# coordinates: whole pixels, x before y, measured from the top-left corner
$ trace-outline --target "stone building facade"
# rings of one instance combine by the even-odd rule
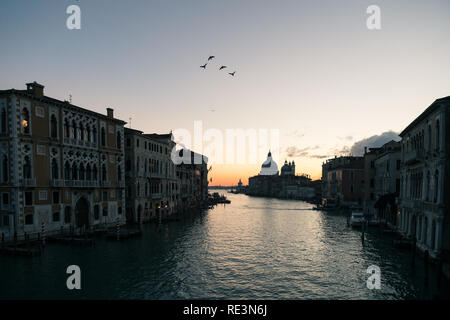
[[[450,132],[449,128],[450,120],[450,97],[446,97],[437,100],[432,104],[401,133],[401,158],[402,164],[399,209],[399,231],[407,237],[415,240],[418,248],[424,251],[428,251],[431,256],[437,257],[444,251],[448,252],[450,248],[449,198],[450,191],[449,170]]]
[[[112,109],[107,108],[107,115],[100,114],[64,101],[51,98],[44,95],[44,86],[35,82],[28,83],[26,90],[0,90],[0,155],[1,159],[0,192],[2,199],[0,209],[0,232],[10,238],[15,232],[20,236],[26,232],[30,234],[40,232],[43,224],[49,232],[68,228],[84,230],[97,226],[114,223],[124,223],[125,188],[124,169],[124,122],[114,118]]]

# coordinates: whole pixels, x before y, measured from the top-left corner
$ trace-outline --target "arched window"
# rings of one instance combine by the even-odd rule
[[[137,186],[137,197],[141,196],[140,195],[140,184],[138,181]]]
[[[64,125],[64,136],[67,138],[71,137],[70,136],[70,125],[68,120],[66,119],[65,118]]]
[[[103,164],[102,167],[102,181],[107,181],[107,173],[105,164]]]
[[[78,168],[77,164],[74,163],[72,167],[72,180],[78,180]]]
[[[431,176],[430,171],[427,172],[426,183],[426,201],[430,201],[430,196],[431,184],[430,186],[431,182]]]
[[[25,156],[24,160],[23,169],[23,175],[25,179],[31,179],[31,161],[29,156]]]
[[[57,120],[55,115],[54,114],[51,116],[50,127],[50,133],[52,138],[57,138]]]
[[[76,139],[77,139],[77,126],[75,120],[72,121],[71,132],[71,138]]]
[[[440,122],[438,119],[436,122],[436,131],[435,129],[436,140],[435,138],[436,144],[435,148],[438,152],[440,149]]]
[[[97,131],[95,127],[92,129],[92,134],[93,142],[96,143],[97,143]]]
[[[436,223],[434,219],[432,220],[431,229],[432,227],[431,232],[431,249],[433,249],[434,251],[436,244],[436,240],[435,242],[436,234]]]
[[[117,144],[116,144],[118,149],[121,149],[121,133],[119,132],[117,132]]]
[[[85,133],[84,128],[82,124],[80,124],[78,131],[79,129],[79,139],[83,141],[84,141],[85,137]]]
[[[70,175],[71,173],[71,169],[70,165],[68,161],[65,162],[64,171],[64,176],[65,180],[69,180],[71,179]]]
[[[83,164],[80,164],[79,171],[79,180],[83,180],[81,181],[85,180],[85,169]]]
[[[435,171],[434,184],[434,202],[438,202],[439,186],[439,174],[438,170]]]
[[[8,164],[8,159],[6,155],[4,155],[2,161],[2,180],[5,184],[9,179]]]
[[[91,181],[91,169],[90,164],[87,164],[86,169],[86,179],[87,181]]]
[[[93,180],[97,181],[98,179],[98,172],[97,167],[95,164],[93,167]]]
[[[428,126],[428,150],[431,151],[432,149],[432,128],[430,123]]]
[[[101,145],[104,146],[106,145],[106,131],[104,127],[102,127],[101,130]]]
[[[86,133],[87,141],[90,142],[92,141],[91,130],[89,126],[87,126],[86,129]]]
[[[1,114],[1,133],[6,133],[7,131],[7,122],[6,109],[2,109]]]
[[[56,159],[54,159],[53,158],[51,167],[52,177],[54,179],[59,179],[58,164]]]
[[[25,134],[29,134],[30,132],[30,123],[29,112],[27,108],[24,108],[22,111],[22,123],[23,131]]]
[[[64,222],[67,224],[71,223],[71,208],[70,206],[66,206],[65,209],[64,218]]]

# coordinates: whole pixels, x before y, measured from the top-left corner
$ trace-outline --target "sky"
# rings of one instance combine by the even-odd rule
[[[73,104],[103,113],[110,107],[114,108],[116,117],[128,122],[127,126],[149,133],[165,133],[185,128],[193,134],[195,121],[202,122],[203,132],[209,129],[225,134],[227,129],[277,130],[279,139],[273,147],[274,158],[280,168],[285,160],[295,160],[297,173],[307,173],[317,180],[321,174],[321,164],[325,159],[349,150],[358,141],[389,131],[400,132],[437,98],[450,95],[450,2],[446,0],[388,0],[305,1],[295,0],[266,1],[262,0],[142,0],[48,1],[2,0],[0,4],[0,89],[24,89],[27,82],[36,81],[44,85],[46,96],[67,100],[71,94]],[[255,161],[224,163],[211,163],[212,185],[234,185],[240,178],[246,185],[248,177],[257,174],[268,150]],[[368,5],[379,5],[381,12],[381,30],[369,30],[366,25]],[[81,30],[68,30],[66,8],[74,4],[81,8]],[[194,150],[209,156],[205,137]],[[204,70],[200,68],[211,54],[216,56]],[[226,65],[227,69],[218,71],[220,65]],[[234,78],[227,73],[236,71]]]

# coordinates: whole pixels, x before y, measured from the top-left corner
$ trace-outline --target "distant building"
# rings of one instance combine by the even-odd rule
[[[260,174],[249,178],[249,182],[247,194],[257,196],[299,199],[312,199],[316,197],[315,188],[312,186],[310,177],[307,175],[295,175],[295,161],[287,162],[287,159],[281,170],[281,174],[279,175],[277,163],[272,158],[271,154],[269,151],[267,160],[262,164]]]
[[[450,249],[450,215],[449,210],[450,206],[450,188],[449,184],[450,160],[450,97],[435,100],[426,110],[401,132],[401,159],[402,163],[401,174],[401,186],[399,206],[399,231],[411,239],[416,239],[418,248],[429,252],[431,256],[437,257],[443,252],[448,253]]]
[[[337,157],[327,160],[322,166],[322,183],[326,185],[323,186],[322,203],[325,205],[348,206],[362,206],[363,196],[362,186],[364,178],[364,157],[344,156],[341,157]]]

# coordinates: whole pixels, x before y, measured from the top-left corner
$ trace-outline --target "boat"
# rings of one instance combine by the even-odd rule
[[[354,228],[361,228],[363,224],[365,221],[363,213],[359,212],[352,212],[350,220],[350,226]]]

